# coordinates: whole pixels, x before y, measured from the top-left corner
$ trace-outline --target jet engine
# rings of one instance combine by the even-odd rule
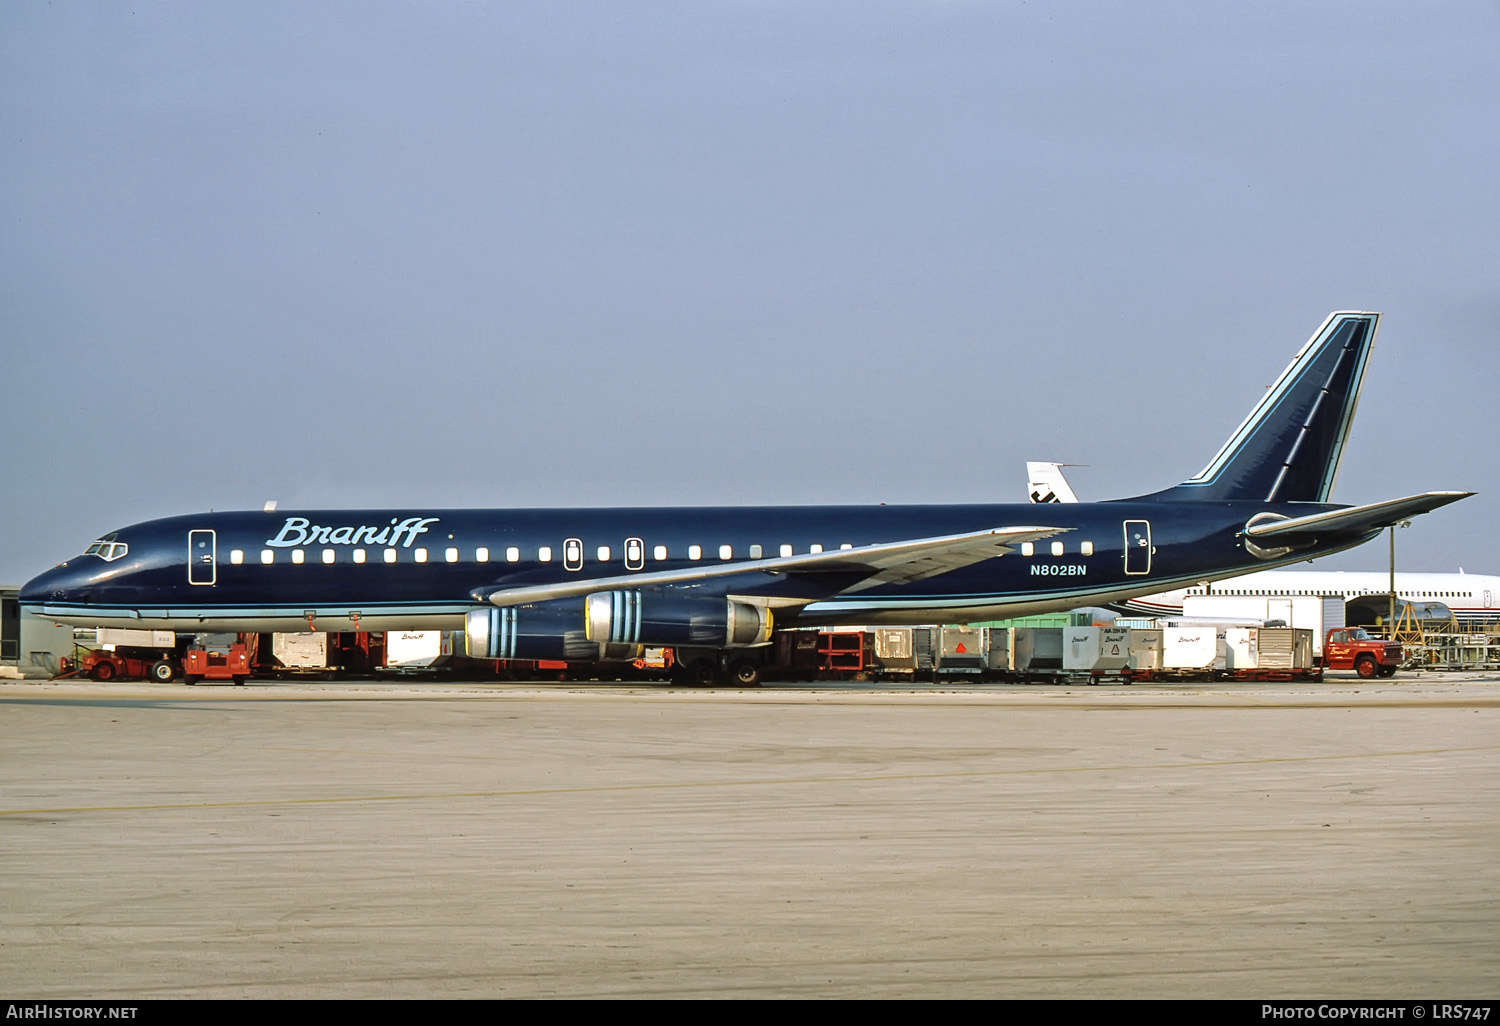
[[[472,610],[466,615],[465,632],[466,653],[471,657],[489,659],[540,659],[586,661],[628,661],[639,657],[644,651],[640,645],[598,643],[587,638],[577,599],[511,607],[489,607]]]
[[[586,637],[591,641],[607,645],[691,646],[723,648],[761,645],[771,641],[772,617],[770,610],[723,598],[695,597],[630,590],[615,590],[591,594],[585,600]]]

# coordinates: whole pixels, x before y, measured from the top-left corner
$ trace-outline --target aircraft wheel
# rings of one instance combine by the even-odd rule
[[[95,664],[91,671],[91,675],[94,680],[98,682],[103,682],[111,680],[117,675],[116,668],[113,663],[107,660],[101,660]]]
[[[1372,657],[1368,655],[1362,655],[1356,661],[1355,668],[1359,677],[1364,678],[1371,678],[1375,677],[1378,671],[1377,665]]]
[[[157,660],[149,670],[151,679],[160,683],[168,683],[174,678],[176,671],[171,662],[167,660]]]
[[[761,683],[760,668],[749,660],[743,659],[734,663],[730,672],[731,679],[734,684],[741,687],[758,687]]]
[[[688,686],[704,687],[712,686],[717,676],[717,666],[713,660],[706,658],[700,658],[689,664],[685,675]]]

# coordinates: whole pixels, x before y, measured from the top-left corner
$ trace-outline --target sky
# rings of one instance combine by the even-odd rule
[[[1500,573],[1492,422],[1500,376],[1500,2],[1373,2],[1221,5],[972,2],[362,3],[0,4],[0,382],[4,383],[0,582],[17,585],[127,523],[202,510],[281,508],[1024,502],[1027,460],[1065,461],[1080,499],[1118,498],[1169,486],[1200,470],[1331,310],[1385,313],[1334,499],[1359,504],[1439,488],[1479,492],[1397,533],[1401,568]],[[1384,543],[1319,563],[1322,567],[1384,569]]]

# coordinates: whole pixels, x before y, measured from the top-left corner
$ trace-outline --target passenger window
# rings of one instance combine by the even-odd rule
[[[262,549],[260,556],[261,563],[268,565],[274,563],[274,550],[270,549]]]
[[[689,545],[688,554],[690,560],[697,560],[701,559],[702,553],[701,545]]]
[[[446,562],[453,563],[458,561],[458,549],[453,547],[449,547],[445,549],[444,557]]]
[[[489,549],[486,547],[477,547],[475,553],[475,561],[479,563],[484,563],[489,561]]]
[[[793,547],[789,544],[782,544],[779,549],[780,556],[784,558],[789,557],[793,555]]]
[[[1094,552],[1094,547],[1092,541],[1083,541],[1080,546],[1080,551],[1083,556],[1092,556]]]
[[[817,543],[810,545],[809,552],[815,554],[824,552],[822,545]]]
[[[1062,556],[1064,553],[1064,544],[1060,541],[1055,541],[1051,543],[1050,549],[1052,556]]]
[[[397,562],[397,552],[395,548],[385,548],[383,554],[384,563],[392,564]]]
[[[550,547],[544,546],[539,548],[538,553],[538,561],[543,563],[552,561],[553,552]]]
[[[1030,557],[1034,555],[1034,543],[1027,541],[1029,542],[1023,542],[1020,547],[1022,556],[1026,557]]]
[[[324,564],[332,564],[335,560],[335,551],[330,548],[325,548],[321,554],[321,559]]]
[[[353,562],[357,564],[362,564],[366,562],[366,550],[362,548],[353,550]]]
[[[604,545],[597,548],[596,553],[598,562],[608,562],[611,558],[611,547]]]
[[[733,556],[732,546],[726,544],[719,547],[719,558],[722,560],[730,560]]]
[[[231,551],[230,558],[231,565],[232,564],[238,565],[243,563],[244,554],[242,550],[236,549]]]
[[[665,561],[668,557],[668,551],[666,546],[662,545],[658,545],[654,547],[653,556],[656,561]]]
[[[418,548],[413,551],[414,561],[418,563],[425,563],[427,560],[427,552],[426,548]]]
[[[292,562],[295,564],[303,564],[305,555],[304,550],[300,549],[294,549],[292,552]]]
[[[853,548],[852,542],[851,544],[846,542],[839,545],[840,550],[849,550]]]
[[[520,559],[520,551],[518,547],[513,546],[506,549],[506,562],[518,562]]]
[[[749,554],[751,559],[761,559],[763,554],[762,546],[758,544],[754,544],[749,547]]]

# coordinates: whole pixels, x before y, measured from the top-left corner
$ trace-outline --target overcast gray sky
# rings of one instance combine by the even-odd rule
[[[20,583],[117,526],[192,510],[300,506],[454,506],[1023,501],[1027,458],[1087,464],[1070,475],[1085,501],[1170,486],[1200,469],[1331,309],[1375,309],[1386,313],[1335,498],[1352,504],[1444,487],[1481,493],[1400,533],[1405,568],[1500,572],[1493,424],[1500,373],[1500,4],[1487,3],[1049,3],[336,3],[0,4],[0,378],[5,384],[0,582]],[[1325,566],[1384,567],[1383,544],[1325,561]]]

